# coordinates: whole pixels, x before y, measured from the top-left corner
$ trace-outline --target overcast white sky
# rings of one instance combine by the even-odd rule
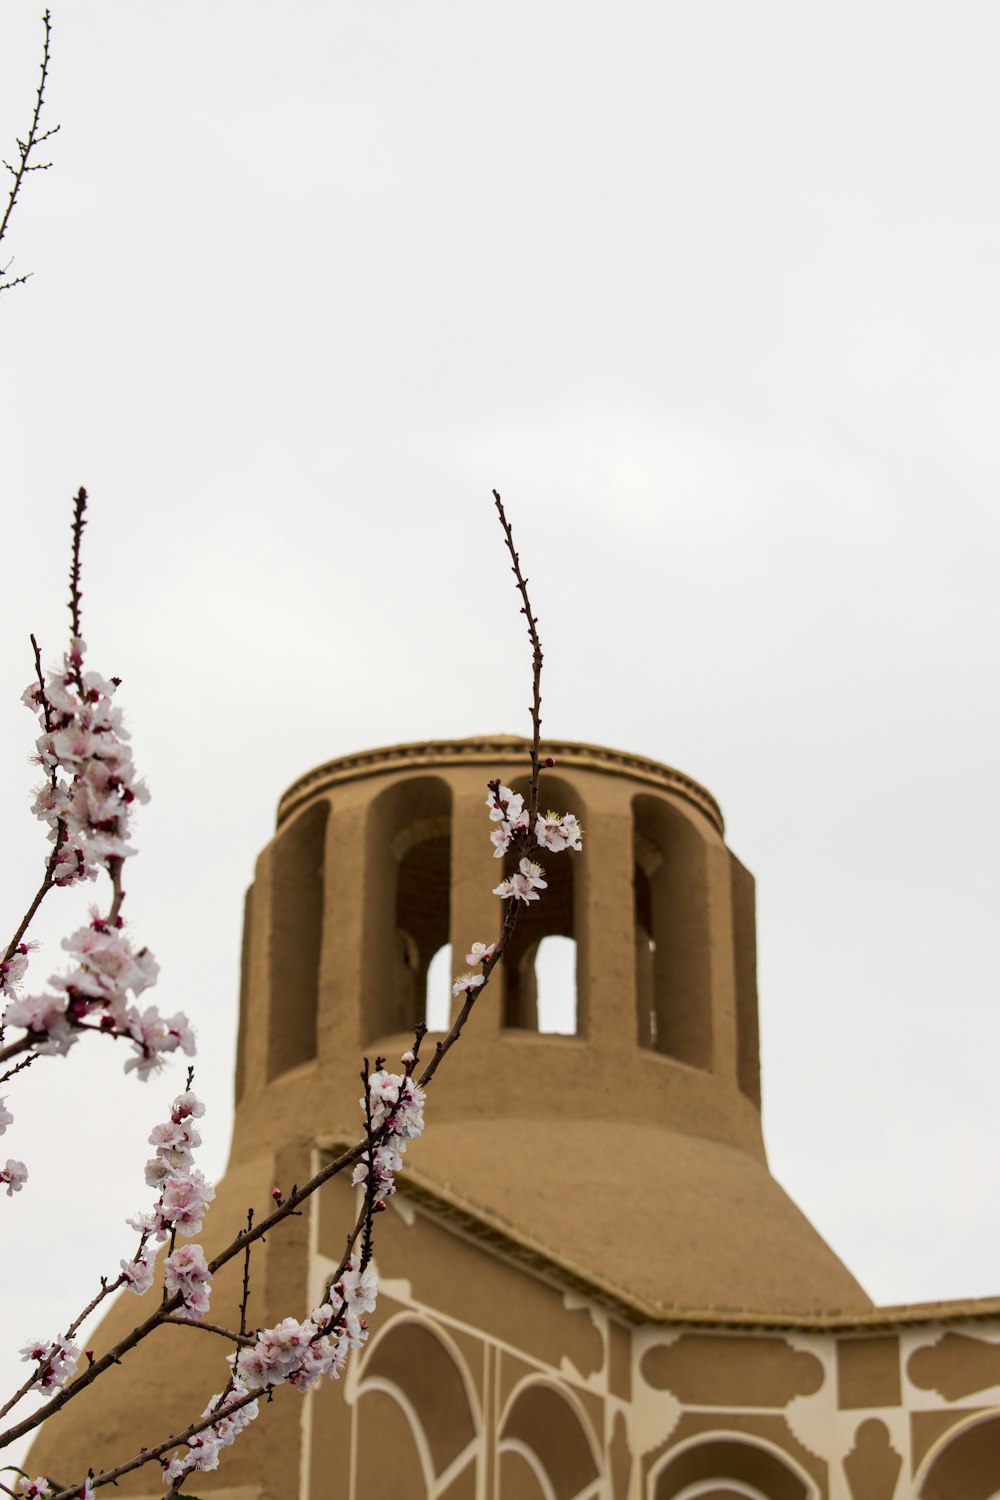
[[[723,804],[731,846],[757,876],[765,1127],[773,1170],[879,1302],[1000,1293],[997,705],[1000,235],[996,5],[915,0],[699,0],[380,4],[54,1],[52,170],[29,183],[10,242],[29,285],[2,298],[4,568],[0,711],[5,799],[4,909],[16,921],[40,872],[44,840],[27,811],[32,721],[17,699],[30,674],[29,629],[52,659],[62,647],[69,497],[82,482],[93,497],[85,554],[85,632],[94,668],[116,675],[153,802],[141,815],[126,912],[161,962],[160,1008],[189,1010],[201,1033],[207,1170],[222,1171],[228,1138],[242,896],[284,786],[316,762],[374,744],[527,728],[527,652],[489,497],[502,489],[530,572],[547,655],[545,728],[663,759],[705,782]],[[131,1244],[119,1218],[144,1203],[144,1137],[181,1081],[121,1079],[121,1058],[84,1050],[29,1072],[3,1152],[27,1159],[33,1180],[2,1212],[12,1225],[0,1274],[16,1305],[2,1319],[11,1341],[54,1332]],[[8,156],[29,115],[41,30],[38,5],[15,0],[0,19],[0,136]],[[39,929],[55,940],[76,918],[69,896]],[[40,1291],[14,1272],[26,1235]],[[120,1165],[94,1183],[90,1168],[110,1151]]]

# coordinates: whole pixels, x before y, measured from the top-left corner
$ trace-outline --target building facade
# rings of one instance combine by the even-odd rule
[[[375,1242],[381,1294],[370,1337],[343,1374],[304,1398],[284,1387],[213,1475],[199,1476],[193,1492],[236,1500],[873,1500],[994,1500],[1000,1495],[1000,1300],[878,1309],[771,1176],[761,1138],[753,878],[726,846],[721,811],[706,789],[668,766],[587,744],[547,744],[542,804],[575,812],[586,830],[583,852],[545,859],[548,890],[522,912],[509,953],[428,1094],[426,1134],[411,1147]],[[208,1255],[232,1237],[252,1204],[263,1212],[275,1184],[289,1186],[358,1137],[360,1057],[399,1057],[427,1006],[427,975],[436,954],[496,936],[500,915],[484,795],[489,777],[524,788],[527,742],[504,736],[379,750],[325,764],[289,788],[246,901],[234,1147],[203,1237]],[[181,1423],[224,1382],[224,1349],[209,1335],[165,1327],[44,1429],[29,1461],[33,1474],[102,1466],[163,1435],[165,1416]],[[314,1306],[355,1215],[354,1190],[338,1177],[254,1254],[250,1325],[265,1326]],[[569,1035],[540,1028],[536,963],[541,944],[554,937],[575,943],[575,1020]],[[111,1343],[134,1322],[135,1301],[115,1303],[94,1343]],[[242,1268],[229,1266],[213,1290],[213,1310],[239,1302]],[[142,1469],[121,1482],[126,1495],[160,1492]]]

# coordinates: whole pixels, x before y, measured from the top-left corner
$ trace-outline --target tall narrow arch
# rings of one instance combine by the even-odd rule
[[[365,1041],[395,1033],[408,1032],[424,1017],[427,971],[432,958],[449,940],[451,867],[451,791],[446,781],[435,777],[410,777],[394,784],[375,799],[369,810],[366,844],[364,911],[363,1031]]]
[[[272,849],[267,1052],[267,1075],[269,1080],[316,1056],[319,971],[323,921],[325,844],[329,805],[323,802],[311,805],[279,834]]]
[[[633,800],[633,843],[637,1033],[639,1044],[697,1068],[709,1069],[712,1062],[712,1022],[708,878],[705,840],[691,818],[662,798],[640,795]]]

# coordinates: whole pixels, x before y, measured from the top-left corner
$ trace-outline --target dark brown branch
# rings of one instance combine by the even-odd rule
[[[113,1482],[122,1476],[150,1462],[158,1459],[171,1449],[185,1443],[223,1418],[231,1415],[253,1401],[267,1396],[267,1391],[254,1391],[233,1398],[224,1408],[214,1410],[209,1416],[199,1418],[180,1433],[175,1434],[149,1449],[142,1449],[138,1455],[114,1468],[95,1475],[93,1479],[94,1489]],[[76,1500],[82,1486],[73,1484],[52,1495],[51,1500]]]
[[[74,499],[70,577],[70,606],[72,634],[75,639],[81,638],[81,620],[80,611],[82,596],[80,585],[80,556],[83,531],[87,523],[86,519],[87,493],[85,488],[81,486]],[[77,670],[77,683],[83,696],[83,683]]]
[[[21,1071],[32,1065],[39,1057],[40,1053],[31,1053],[29,1056],[25,1057],[13,1067],[5,1071],[0,1077],[0,1083],[5,1083]]]

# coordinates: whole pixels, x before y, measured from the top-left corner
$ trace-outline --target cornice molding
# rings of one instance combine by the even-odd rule
[[[483,765],[495,772],[521,761],[521,772],[527,766],[528,739],[516,736],[498,735],[463,739],[408,743],[359,752],[329,761],[298,778],[280,798],[277,819],[278,827],[307,803],[338,784],[401,771],[439,769],[454,766]],[[558,769],[573,768],[620,776],[663,790],[682,798],[706,817],[720,835],[724,835],[724,819],[718,803],[708,790],[687,775],[652,759],[588,743],[545,740],[541,752],[555,760]]]

